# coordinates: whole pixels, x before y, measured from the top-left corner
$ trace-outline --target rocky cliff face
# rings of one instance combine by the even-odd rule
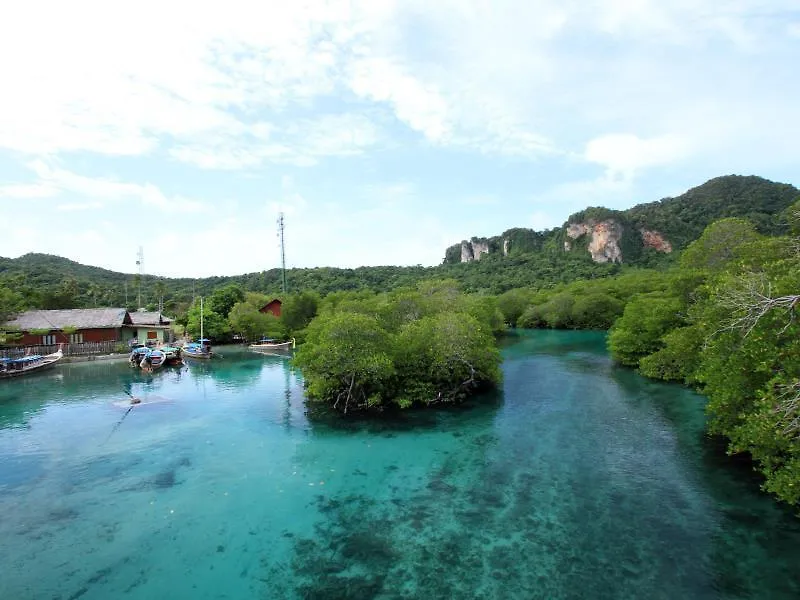
[[[590,219],[585,222],[569,223],[566,229],[566,234],[569,239],[564,242],[564,251],[570,251],[573,245],[572,240],[576,240],[586,235],[590,236],[587,246],[588,251],[595,262],[602,263],[611,262],[622,263],[624,259],[620,242],[626,230],[621,223],[614,219],[595,220]],[[672,244],[660,232],[643,228],[639,230],[643,246],[661,252],[668,253],[672,252]]]
[[[646,247],[652,248],[660,252],[667,253],[671,253],[673,249],[671,243],[660,233],[656,231],[644,229],[640,229],[644,245]]]
[[[761,234],[778,235],[786,232],[786,221],[782,214],[797,200],[800,190],[791,185],[772,182],[759,177],[731,175],[713,179],[678,196],[640,204],[623,211],[593,205],[571,215],[563,228],[536,231],[526,228],[510,228],[498,236],[471,238],[471,242],[456,243],[446,249],[444,262],[448,264],[474,261],[487,252],[509,257],[553,251],[555,242],[563,246],[564,251],[574,251],[578,239],[580,248],[586,247],[595,262],[625,262],[629,264],[651,264],[652,251],[667,253],[680,251],[701,235],[705,227],[719,219],[748,214]],[[660,230],[651,229],[657,223]]]
[[[481,254],[489,254],[489,242],[473,241],[462,241],[461,246],[461,262],[463,263],[475,260],[480,260]]]
[[[614,262],[621,263],[623,258],[619,243],[623,232],[622,226],[616,220],[608,219],[597,222],[590,220],[584,223],[572,223],[568,225],[566,233],[570,239],[575,240],[585,235],[591,235],[588,245],[588,250],[594,261],[599,263]],[[565,241],[565,250],[570,250],[571,242]]]

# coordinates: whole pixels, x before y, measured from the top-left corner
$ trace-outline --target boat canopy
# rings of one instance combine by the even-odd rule
[[[20,363],[24,363],[33,362],[38,360],[43,357],[40,355],[30,355],[14,359],[10,358],[4,358],[0,359],[3,364]]]

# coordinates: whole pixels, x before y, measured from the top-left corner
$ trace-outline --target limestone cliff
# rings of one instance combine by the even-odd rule
[[[532,254],[567,252],[583,255],[584,249],[588,251],[593,261],[600,263],[621,263],[649,266],[661,262],[653,256],[654,252],[666,254],[678,252],[700,237],[705,227],[716,220],[746,214],[755,224],[760,234],[779,235],[786,232],[786,220],[783,214],[797,200],[800,190],[790,185],[772,182],[755,176],[730,175],[713,179],[679,196],[636,205],[626,210],[616,210],[592,205],[570,216],[563,227],[538,231],[526,228],[510,228],[498,236],[476,238],[449,246],[445,252],[444,264],[478,261],[484,253],[517,259]]]
[[[620,241],[623,234],[623,227],[618,221],[610,219],[599,221],[590,220],[586,222],[568,224],[566,234],[569,239],[576,240],[585,235],[591,235],[587,248],[594,262],[602,263],[611,262],[621,263],[623,258],[620,246]],[[565,241],[565,250],[569,250],[571,246],[570,241]]]
[[[671,243],[659,231],[649,230],[642,228],[640,232],[642,236],[643,243],[645,247],[652,248],[660,252],[667,253],[671,253],[673,249]]]
[[[489,245],[488,241],[482,241],[478,240],[466,241],[467,240],[461,242],[461,263],[469,262],[480,259],[481,254],[489,254]]]

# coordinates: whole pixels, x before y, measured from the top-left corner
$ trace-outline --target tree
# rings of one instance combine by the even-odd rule
[[[304,329],[316,315],[319,307],[320,300],[319,296],[316,292],[304,291],[298,294],[289,295],[283,302],[281,306],[281,320],[285,328],[290,332],[295,332]]]
[[[158,311],[163,313],[164,307],[164,295],[166,294],[167,286],[163,279],[159,279],[155,281],[154,288],[155,294],[158,302]]]
[[[312,323],[306,343],[300,348],[295,358],[296,364],[302,369],[308,385],[308,394],[310,399],[330,402],[335,409],[339,409],[346,413],[351,409],[363,409],[380,405],[390,388],[391,379],[395,376],[394,364],[390,355],[391,347],[387,332],[381,328],[376,318],[354,312],[341,312],[328,317],[316,320]]]
[[[706,228],[698,240],[691,243],[681,256],[681,266],[690,269],[708,269],[714,271],[721,270],[727,263],[735,258],[737,249],[744,245],[757,240],[759,236],[754,227],[749,221],[739,218],[727,218],[713,223]]]
[[[696,371],[701,359],[701,353],[705,337],[701,327],[690,325],[671,330],[662,337],[663,347],[655,352],[639,359],[640,372],[645,376],[668,381],[672,380],[690,384],[698,383]]]
[[[623,365],[638,366],[640,359],[659,350],[663,345],[662,336],[671,329],[683,323],[680,301],[676,298],[657,293],[639,295],[626,305],[623,315],[614,324],[609,332],[608,345],[613,358]]]
[[[245,301],[245,293],[239,285],[235,284],[229,284],[225,286],[215,289],[209,300],[209,304],[211,309],[223,318],[227,318],[231,310],[236,303]]]
[[[625,303],[607,294],[594,292],[586,295],[579,296],[572,306],[570,319],[573,326],[582,329],[608,329],[622,313]]]
[[[334,306],[325,306],[307,328],[306,340],[296,355],[296,362],[304,372],[310,398],[328,403],[345,412],[357,409],[382,408],[390,404],[405,408],[417,403],[457,402],[478,390],[500,381],[499,357],[491,327],[503,324],[492,297],[465,298],[445,285],[445,290],[364,296],[339,299]],[[441,302],[442,291],[450,299],[448,303]]]
[[[572,312],[575,298],[571,293],[564,292],[554,296],[544,304],[539,307],[541,316],[550,328],[566,328],[572,326]]]
[[[86,289],[86,294],[90,299],[94,307],[97,307],[98,301],[102,296],[102,288],[98,284],[94,283],[90,283]]]
[[[524,289],[512,289],[498,296],[497,301],[497,305],[502,314],[505,321],[512,327],[516,327],[519,318],[530,304],[532,293]]]
[[[269,302],[269,297],[263,294],[255,292],[245,292],[245,302],[249,304],[258,311]]]
[[[246,340],[251,341],[259,340],[262,336],[280,339],[285,336],[285,328],[279,319],[270,313],[262,313],[249,302],[239,302],[233,306],[228,318],[232,331],[243,335]]]
[[[56,289],[50,291],[44,295],[42,303],[45,309],[63,309],[74,308],[77,304],[77,300],[79,293],[79,289],[77,281],[72,277],[65,277]]]
[[[0,325],[2,325],[13,317],[13,315],[22,310],[23,300],[20,295],[5,285],[0,285]]]
[[[203,323],[203,335],[208,338],[217,341],[226,339],[230,334],[230,326],[227,320],[213,310],[204,305],[202,317]],[[186,329],[191,336],[196,338],[200,336],[201,332],[201,323],[200,303],[199,298],[188,310]]]
[[[137,294],[137,298],[136,307],[138,309],[142,307],[141,292],[142,276],[138,273],[133,276],[133,285],[135,289]]]
[[[398,335],[395,347],[397,371],[400,379],[396,401],[402,408],[413,403],[427,404],[459,401],[481,387],[499,382],[501,376],[499,368],[500,357],[489,328],[473,316],[462,313],[440,313],[407,324]]]

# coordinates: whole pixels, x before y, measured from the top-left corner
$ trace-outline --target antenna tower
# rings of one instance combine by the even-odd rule
[[[286,295],[287,287],[286,279],[285,256],[284,231],[284,217],[283,212],[280,211],[278,221],[278,235],[280,240],[281,258],[281,267],[282,271],[281,274],[282,292]]]
[[[138,284],[138,294],[137,301],[138,303],[137,308],[141,308],[142,305],[141,300],[141,286],[142,280],[144,273],[144,257],[143,246],[139,246],[136,264],[138,268],[139,279]]]

